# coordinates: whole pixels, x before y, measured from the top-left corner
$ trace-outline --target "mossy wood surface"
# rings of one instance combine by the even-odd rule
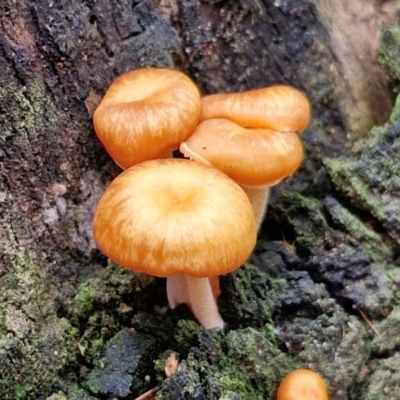
[[[326,378],[333,400],[398,400],[400,391],[400,163],[400,102],[393,107],[400,77],[400,33],[396,23],[397,1],[347,1],[259,0],[82,0],[1,0],[0,11],[0,399],[79,400],[133,399],[158,386],[157,399],[273,400],[280,379],[296,366],[315,369]],[[277,83],[295,85],[310,97],[313,107],[313,122],[303,136],[307,156],[299,172],[275,189],[256,249],[247,264],[233,274],[221,277],[220,310],[229,327],[225,333],[201,329],[184,306],[171,312],[167,307],[164,280],[138,275],[113,265],[97,250],[92,237],[91,224],[94,208],[104,188],[119,171],[95,137],[90,116],[112,80],[125,71],[145,66],[175,67],[193,77],[203,94],[244,90]],[[165,364],[172,358],[178,360],[178,370],[172,375],[165,373]]]

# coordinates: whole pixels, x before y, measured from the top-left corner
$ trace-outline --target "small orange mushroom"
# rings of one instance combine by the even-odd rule
[[[192,135],[180,145],[180,150],[185,156],[202,163],[211,165],[225,173],[242,187],[248,195],[256,215],[257,224],[260,224],[264,215],[268,198],[269,187],[276,184],[284,178],[294,173],[301,163],[303,156],[303,147],[299,138],[295,132],[281,132],[265,129],[252,129],[244,128],[229,119],[208,119],[200,123]]]
[[[99,201],[94,217],[93,226],[94,237],[100,249],[111,259],[121,266],[137,271],[160,277],[167,277],[167,296],[172,309],[179,303],[186,303],[200,323],[207,329],[225,326],[216,305],[217,290],[214,286],[216,276],[231,272],[244,263],[251,253],[256,243],[257,228],[251,205],[244,191],[233,181],[220,171],[208,166],[182,159],[171,158],[143,162],[126,170],[111,183]]]
[[[297,369],[286,375],[280,384],[277,393],[277,400],[329,400],[328,389],[326,383],[320,375],[311,370],[305,369]]]
[[[112,83],[94,114],[93,119],[94,128],[98,137],[116,163],[124,169],[143,161],[152,159],[161,158],[171,154],[171,150],[177,149],[180,143],[192,133],[198,122],[200,114],[200,96],[198,88],[187,76],[179,71],[159,68],[148,68],[131,71],[122,75]]]
[[[201,101],[202,105],[202,109],[200,121],[217,118],[226,118],[231,120],[244,127],[261,128],[269,129],[284,132],[303,132],[309,124],[311,109],[310,103],[306,96],[300,91],[288,85],[275,85],[267,87],[238,93],[218,94],[214,94],[203,97]]]
[[[266,129],[250,129],[244,128],[229,119],[216,119],[206,120],[198,125],[194,133],[179,147],[183,154],[193,159],[213,166],[222,171],[241,186],[250,187],[260,187],[274,185],[285,177],[295,172],[303,158],[303,147],[297,134],[293,132],[284,133]]]
[[[236,180],[240,176],[241,180],[237,180],[246,192],[253,206],[258,225],[260,225],[265,214],[269,195],[269,187],[291,174],[299,167],[303,156],[302,144],[295,134],[303,132],[309,123],[311,111],[310,102],[304,94],[295,88],[285,85],[277,85],[239,93],[219,94],[209,95],[202,98],[202,110],[200,118],[201,122],[191,137],[181,144],[180,151],[186,156],[221,169],[229,176]],[[242,179],[245,174],[247,179]]]

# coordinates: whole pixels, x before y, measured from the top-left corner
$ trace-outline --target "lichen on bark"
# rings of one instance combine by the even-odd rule
[[[25,255],[21,254],[12,256],[10,261],[12,272],[2,279],[2,290],[0,296],[0,306],[2,318],[0,320],[0,392],[3,399],[14,399],[39,398],[61,384],[64,367],[75,365],[76,360],[74,355],[75,343],[78,337],[78,330],[65,318],[57,316],[54,307],[54,295],[51,288],[47,285],[47,279],[42,269]]]

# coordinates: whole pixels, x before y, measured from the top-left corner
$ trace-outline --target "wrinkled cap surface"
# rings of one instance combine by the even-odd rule
[[[192,133],[198,123],[200,112],[200,94],[195,84],[184,74],[179,71],[159,68],[149,68],[136,70],[123,74],[112,83],[94,114],[93,119],[94,128],[98,137],[114,161],[124,169],[142,161],[159,158],[167,151],[177,149],[180,143]]]
[[[259,187],[274,185],[284,178],[294,173],[299,166],[303,158],[303,147],[299,138],[295,132],[281,132],[264,129],[246,129],[227,119],[210,119],[199,124],[194,132],[180,147],[180,151],[187,157],[200,162],[211,165],[223,172],[242,186]]]
[[[126,170],[109,185],[99,202],[95,214],[93,225],[94,237],[100,249],[110,258],[121,266],[152,275],[165,277],[180,273],[185,273],[197,277],[215,276],[233,271],[246,261],[255,246],[257,230],[254,214],[250,203],[243,190],[223,173],[211,167],[183,159],[165,159],[143,162]]]

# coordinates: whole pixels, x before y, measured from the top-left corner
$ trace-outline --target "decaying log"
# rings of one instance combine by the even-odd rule
[[[371,131],[372,127],[387,122],[395,99],[396,76],[390,78],[375,60],[382,32],[396,23],[399,1],[251,0],[70,0],[1,0],[0,7],[0,395],[1,399],[67,399],[134,398],[159,385],[158,399],[274,398],[277,383],[285,373],[298,365],[319,370],[326,377],[333,399],[387,398],[387,393],[398,393],[398,381],[387,379],[385,398],[379,393],[381,371],[398,369],[398,293],[399,215],[390,205],[398,203],[398,145],[400,135],[398,106],[388,125]],[[193,78],[203,94],[238,91],[279,83],[292,84],[307,93],[313,105],[313,122],[303,137],[307,155],[301,171],[275,192],[270,213],[261,231],[260,242],[248,265],[222,280],[221,310],[231,329],[227,334],[202,331],[184,307],[164,315],[167,304],[163,281],[136,275],[109,263],[96,248],[91,231],[92,212],[104,188],[120,170],[112,162],[93,133],[91,114],[110,83],[124,71],[149,66],[178,68]],[[168,348],[180,355],[177,372],[166,379],[163,370]],[[374,337],[358,309],[375,324],[382,337]]]

